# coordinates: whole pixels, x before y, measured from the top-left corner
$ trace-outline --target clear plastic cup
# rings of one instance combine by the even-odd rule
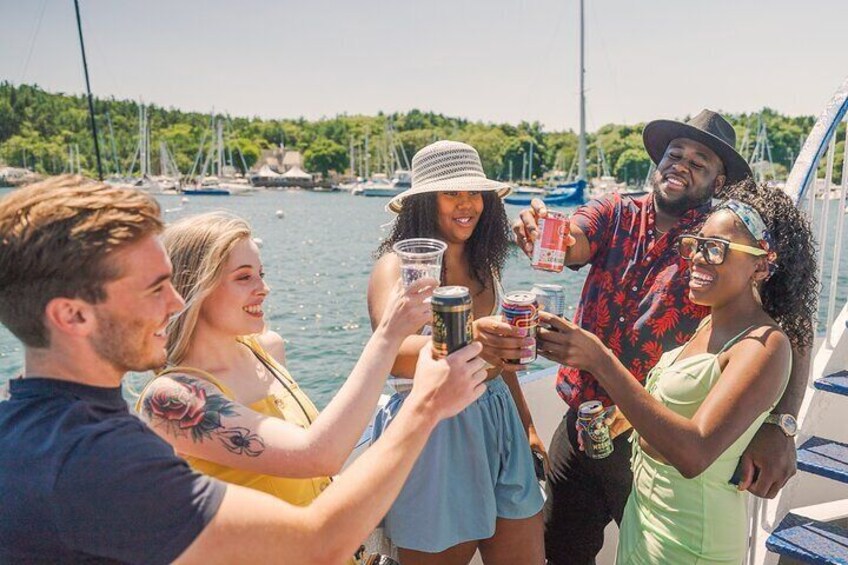
[[[401,275],[403,284],[405,288],[422,277],[431,277],[440,282],[443,253],[447,248],[447,244],[439,240],[427,238],[413,238],[400,241],[393,245],[393,250],[401,260]]]

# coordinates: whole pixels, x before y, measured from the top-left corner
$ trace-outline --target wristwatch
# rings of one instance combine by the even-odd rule
[[[770,414],[765,418],[764,423],[771,424],[778,426],[785,435],[790,438],[795,436],[798,430],[798,426],[795,417],[790,414]]]

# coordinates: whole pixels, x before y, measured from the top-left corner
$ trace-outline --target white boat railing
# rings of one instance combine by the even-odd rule
[[[844,174],[848,169],[848,135],[846,135],[843,157],[840,173],[839,206],[834,215],[831,211],[833,198],[832,181],[835,177],[837,129],[848,111],[848,79],[846,79],[834,95],[816,122],[801,151],[790,173],[785,189],[798,205],[804,208],[813,222],[818,221],[819,279],[822,285],[822,298],[827,297],[826,308],[818,320],[824,327],[827,345],[833,347],[831,340],[833,321],[842,304],[837,304],[839,275],[842,258],[842,242],[844,231],[844,217],[848,184],[848,175]],[[820,183],[820,163],[826,153],[826,161],[822,190],[818,190]],[[816,202],[819,196],[823,199],[817,214]],[[829,241],[833,245],[829,260]],[[830,269],[824,269],[829,261]]]
[[[845,136],[842,165],[837,169],[836,152],[838,129],[848,111],[848,79],[847,77],[818,118],[803,146],[786,182],[785,190],[806,213],[817,232],[818,270],[821,292],[815,325],[818,334],[825,333],[813,353],[807,390],[798,416],[801,431],[796,439],[796,446],[807,440],[823,417],[826,403],[813,408],[815,392],[811,382],[833,370],[834,353],[840,346],[845,333],[842,328],[837,328],[835,323],[845,323],[846,287],[839,287],[843,259],[842,248],[845,227],[846,195],[848,187],[848,132]],[[796,501],[805,498],[805,493],[795,491],[801,477],[796,476],[772,501],[751,497],[751,528],[749,532],[749,553],[746,563],[759,565],[777,563],[778,557],[765,549],[765,539]],[[832,180],[838,176],[841,180],[837,195],[832,189]],[[826,164],[822,172],[821,164],[823,157]]]

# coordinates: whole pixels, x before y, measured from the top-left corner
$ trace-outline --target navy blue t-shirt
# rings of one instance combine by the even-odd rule
[[[194,472],[168,445],[128,410],[119,388],[102,388],[44,378],[29,378],[10,381],[10,400],[0,403],[0,563],[85,562],[169,563],[179,556],[192,542],[216,514],[226,489],[224,483]]]

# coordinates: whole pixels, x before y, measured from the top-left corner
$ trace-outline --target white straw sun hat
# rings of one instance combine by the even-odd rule
[[[406,197],[418,194],[442,191],[497,191],[499,197],[503,198],[511,191],[511,187],[507,184],[487,179],[483,170],[477,151],[469,145],[459,142],[443,140],[431,144],[418,151],[414,156],[412,162],[412,184],[411,188],[394,197],[387,206],[388,210],[397,213],[401,212],[403,201]]]

